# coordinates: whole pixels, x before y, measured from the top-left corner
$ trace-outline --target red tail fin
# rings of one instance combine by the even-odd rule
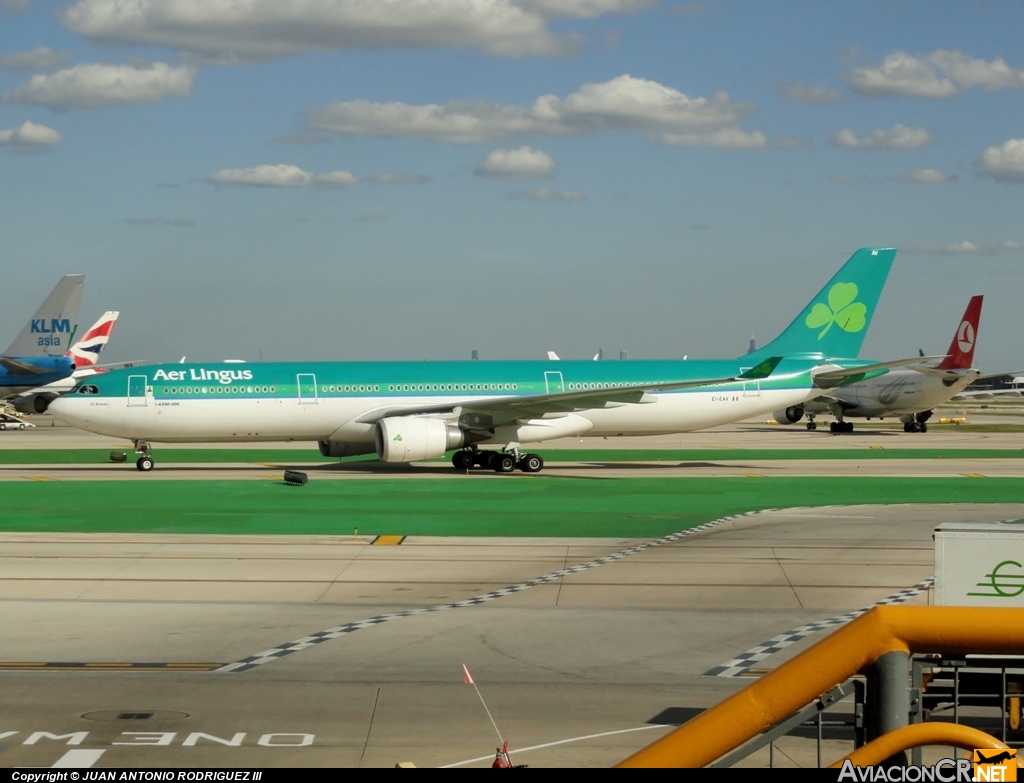
[[[978,295],[971,298],[960,324],[947,352],[946,358],[938,365],[938,369],[948,370],[955,369],[969,369],[972,365],[982,305],[983,296]]]

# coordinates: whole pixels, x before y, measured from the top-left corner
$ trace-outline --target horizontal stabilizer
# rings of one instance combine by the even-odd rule
[[[0,357],[0,365],[9,373],[13,375],[32,376],[46,375],[55,371],[52,367],[45,367],[7,357]]]
[[[917,357],[854,367],[845,368],[832,365],[824,365],[825,369],[817,370],[812,372],[814,384],[820,388],[830,388],[849,379],[884,370],[918,364],[924,360],[935,360],[945,358],[944,356],[930,356],[928,357]]]

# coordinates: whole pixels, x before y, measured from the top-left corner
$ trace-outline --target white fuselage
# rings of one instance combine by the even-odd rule
[[[827,390],[825,396],[840,401],[844,417],[876,417],[910,415],[930,410],[947,401],[963,389],[979,376],[979,371],[974,369],[951,371],[960,377],[951,383],[937,375],[908,368],[903,368],[840,388]],[[805,406],[805,412],[812,413],[834,412],[835,403],[814,400]]]

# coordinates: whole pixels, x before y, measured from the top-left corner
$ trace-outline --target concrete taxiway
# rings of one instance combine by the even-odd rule
[[[71,750],[101,751],[96,766],[389,766],[404,760],[423,766],[488,764],[497,738],[472,687],[463,684],[461,666],[466,663],[517,761],[535,766],[608,766],[750,681],[704,674],[777,633],[878,602],[932,576],[932,529],[943,521],[991,521],[1024,516],[1024,505],[919,506],[793,509],[742,516],[611,562],[594,562],[639,542],[607,539],[407,539],[399,546],[374,546],[366,538],[7,534],[0,537],[0,619],[7,631],[0,639],[0,706],[4,719],[3,760],[7,766],[49,766]],[[813,763],[813,743],[786,737],[775,758],[781,765]],[[771,668],[821,637],[812,635],[757,664]],[[829,740],[825,757],[839,756],[850,743]],[[588,566],[536,584],[530,581],[576,565]],[[906,599],[927,603],[927,589]]]

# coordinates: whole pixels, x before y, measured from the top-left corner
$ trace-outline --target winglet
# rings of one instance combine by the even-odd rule
[[[766,359],[754,367],[737,376],[738,380],[760,380],[766,378],[771,375],[782,360],[782,356],[775,356]]]

